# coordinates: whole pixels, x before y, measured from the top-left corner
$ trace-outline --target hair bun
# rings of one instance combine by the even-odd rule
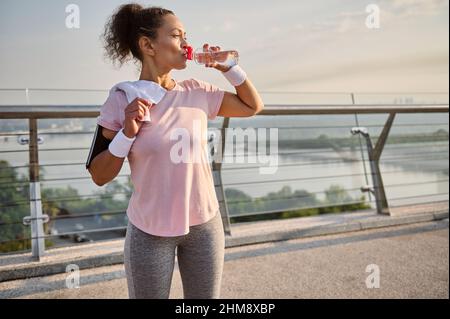
[[[118,61],[121,65],[129,59],[131,53],[132,57],[136,58],[142,62],[142,56],[139,47],[138,42],[140,35],[145,35],[151,38],[155,39],[157,35],[157,29],[163,25],[163,17],[167,14],[175,14],[171,11],[160,7],[150,7],[146,8],[136,3],[122,4],[107,21],[103,35],[104,47],[106,52],[106,56],[110,58],[113,62]],[[142,27],[148,31],[143,32]]]

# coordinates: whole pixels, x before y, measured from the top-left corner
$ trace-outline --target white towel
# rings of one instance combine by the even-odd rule
[[[136,97],[143,98],[149,100],[153,104],[157,104],[164,97],[167,92],[167,90],[155,82],[151,81],[143,80],[139,80],[137,81],[129,81],[121,82],[115,85],[111,88],[110,93],[117,90],[121,90],[125,92],[127,97],[128,103],[131,103]],[[150,112],[148,108],[146,108],[144,117],[143,122],[151,122]]]

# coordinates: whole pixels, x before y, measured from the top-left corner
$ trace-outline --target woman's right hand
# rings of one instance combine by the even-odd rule
[[[125,115],[124,126],[123,132],[127,137],[132,138],[136,136],[140,129],[143,124],[142,120],[144,119],[145,111],[146,107],[150,112],[150,108],[154,105],[146,99],[140,98],[136,98],[126,107],[124,111]]]

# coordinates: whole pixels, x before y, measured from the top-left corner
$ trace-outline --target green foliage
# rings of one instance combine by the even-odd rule
[[[241,203],[230,196],[237,191],[226,190],[227,200],[230,215],[235,216],[230,219],[231,223],[238,222],[243,222],[265,220],[312,216],[316,215],[332,213],[348,212],[370,208],[370,205],[366,204],[364,195],[357,199],[352,198],[340,185],[331,185],[325,192],[325,198],[323,201],[316,198],[315,194],[310,193],[305,190],[295,190],[293,193],[289,186],[284,186],[279,192],[272,192],[261,198],[253,199],[245,194],[245,204]],[[283,209],[281,205],[287,203],[290,207],[306,207],[299,209]],[[246,213],[255,211],[254,215],[236,216],[244,212]],[[263,212],[265,211],[275,211],[277,212],[258,214],[257,212]],[[244,198],[242,194],[239,198]]]
[[[28,216],[30,211],[29,206],[29,187],[26,178],[17,175],[16,171],[8,165],[6,161],[0,159],[0,235],[0,252],[5,252],[13,250],[22,250],[31,248],[31,242],[25,238],[30,237],[30,232],[28,228],[21,223],[23,217]]]

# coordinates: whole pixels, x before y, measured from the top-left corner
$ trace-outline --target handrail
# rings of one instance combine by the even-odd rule
[[[311,105],[307,104],[303,105],[265,105],[264,109],[257,115],[296,115],[319,114],[344,114],[367,113],[438,113],[440,112],[449,113],[449,103],[445,104],[349,104],[323,104]],[[29,119],[36,118],[40,119],[47,118],[90,118],[98,116],[100,105],[0,105],[0,118],[9,119]]]

